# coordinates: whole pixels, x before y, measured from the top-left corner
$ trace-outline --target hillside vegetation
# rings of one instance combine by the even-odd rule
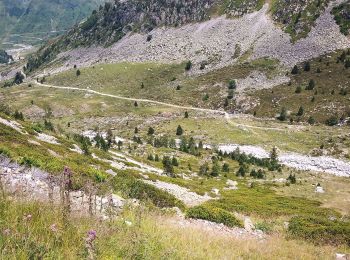
[[[79,0],[75,1],[63,0],[59,1],[51,0],[15,0],[13,1],[5,0],[0,2],[0,12],[1,16],[0,25],[0,39],[1,43],[9,34],[24,34],[24,36],[29,36],[44,35],[54,31],[68,30],[74,25],[90,15],[93,10],[97,8],[100,4],[104,3],[104,0]]]

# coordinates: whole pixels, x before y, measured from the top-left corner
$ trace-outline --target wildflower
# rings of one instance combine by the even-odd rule
[[[87,240],[92,242],[93,241],[95,240],[97,236],[97,232],[94,230],[90,230],[89,232],[88,230],[88,235]]]

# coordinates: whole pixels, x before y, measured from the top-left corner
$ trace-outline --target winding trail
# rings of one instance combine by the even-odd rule
[[[184,106],[158,101],[147,99],[132,98],[116,95],[99,92],[94,90],[75,87],[58,86],[54,85],[45,84],[37,82],[31,82],[34,84],[38,85],[42,87],[59,89],[66,90],[74,90],[81,91],[102,96],[110,97],[122,100],[130,101],[134,102],[147,103],[165,106],[185,110],[189,110],[208,113],[218,114],[223,115],[227,123],[235,127],[242,127],[254,129],[270,130],[277,131],[286,131],[290,129],[288,129],[271,127],[267,127],[255,126],[243,124],[239,124],[232,122],[230,114],[224,111],[220,110],[201,108],[189,106]]]

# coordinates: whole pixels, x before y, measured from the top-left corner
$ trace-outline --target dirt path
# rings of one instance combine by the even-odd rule
[[[147,103],[165,106],[185,110],[189,110],[208,113],[218,114],[223,115],[226,121],[231,125],[235,127],[242,127],[254,129],[270,130],[277,131],[286,131],[289,129],[271,127],[251,126],[252,125],[240,124],[234,123],[231,119],[231,115],[225,111],[219,110],[201,108],[188,106],[184,106],[152,100],[147,99],[131,98],[121,96],[117,95],[108,94],[89,89],[86,89],[74,87],[55,86],[55,85],[44,84],[37,82],[31,82],[34,84],[44,87],[48,88],[52,88],[66,90],[72,90],[83,91],[89,93],[103,96],[110,97],[122,100],[130,101],[134,102]]]

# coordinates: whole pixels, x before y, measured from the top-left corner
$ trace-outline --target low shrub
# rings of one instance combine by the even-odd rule
[[[184,204],[175,197],[174,196],[151,185],[143,182],[127,174],[123,175],[122,173],[118,173],[118,176],[114,177],[112,181],[112,184],[115,190],[122,192],[124,196],[141,200],[142,201],[150,201],[156,206],[161,208],[168,207],[178,207],[182,209],[185,208]]]
[[[329,218],[315,217],[306,217],[294,216],[290,221],[288,230],[290,235],[293,237],[300,237],[310,241],[317,244],[331,244],[336,245],[345,244],[350,246],[350,222],[348,221],[330,220]]]
[[[213,222],[217,223],[221,223],[225,225],[230,227],[237,226],[242,226],[242,224],[233,214],[228,211],[224,210],[220,208],[203,206],[199,206],[193,207],[188,210],[186,214],[186,217],[190,218],[207,220]]]

